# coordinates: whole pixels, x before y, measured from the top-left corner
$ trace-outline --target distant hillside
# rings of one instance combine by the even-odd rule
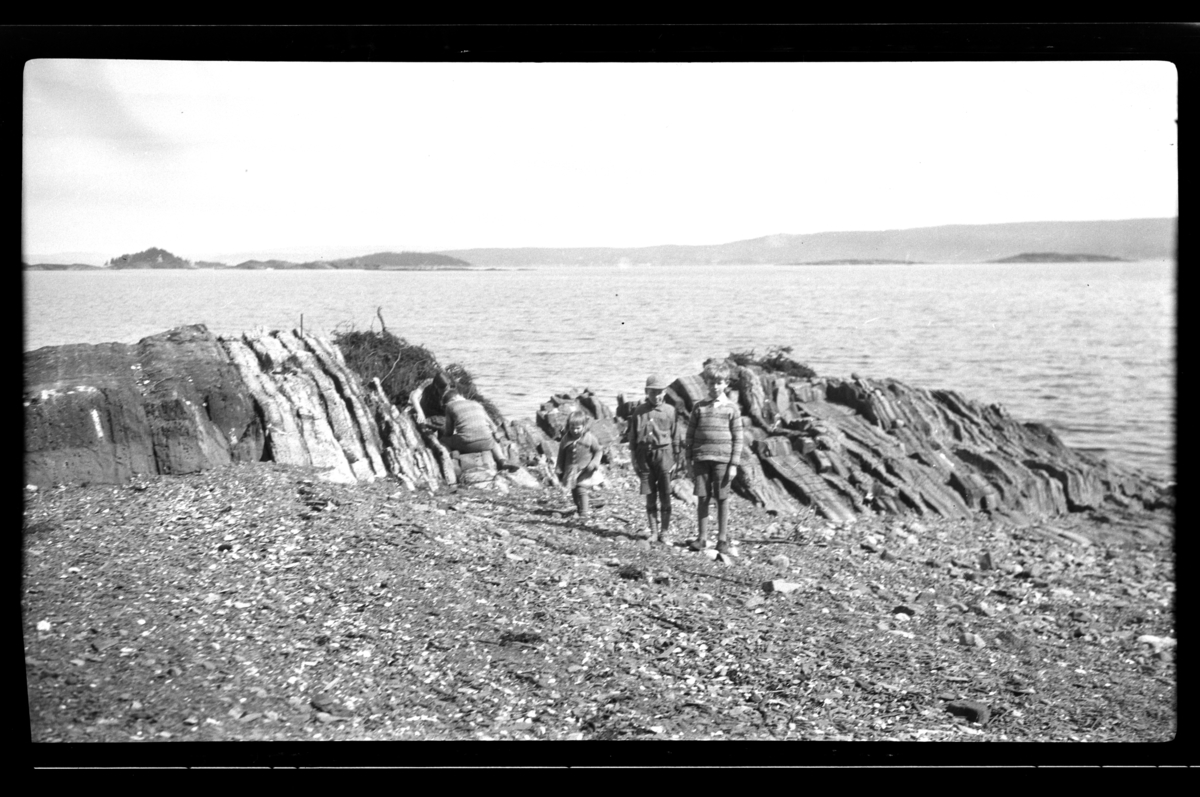
[[[895,264],[902,265],[911,265],[919,263],[921,261],[884,259],[832,259],[834,260],[807,261],[796,263],[789,263],[785,265],[891,265]]]
[[[989,261],[993,263],[1037,263],[1060,262],[1129,262],[1124,258],[1091,254],[1066,254],[1054,252],[1036,252],[1032,253],[1024,253],[1005,258]]]
[[[233,267],[240,269],[321,269],[329,270],[344,269],[389,270],[457,268],[469,267],[471,263],[452,257],[439,254],[411,252],[384,252],[374,254],[335,260],[312,261],[297,263],[280,260],[248,260]]]
[[[38,263],[32,264],[22,263],[23,270],[36,271],[44,270],[51,271],[78,270],[98,270],[100,267],[80,263],[68,264]]]
[[[135,254],[124,254],[105,263],[105,265],[114,269],[191,269],[195,267],[191,262],[160,248],[153,247]]]
[[[468,261],[438,253],[423,253],[406,251],[401,253],[385,252],[331,261],[331,265],[336,268],[374,269],[426,267],[432,266],[445,267],[466,267],[471,265]]]
[[[104,253],[81,251],[74,251],[70,252],[44,253],[36,253],[24,252],[22,258],[22,262],[29,265],[64,264],[69,264],[73,267],[84,265],[98,267],[110,257],[110,253]]]
[[[952,225],[902,230],[830,232],[801,235],[782,234],[722,244],[703,246],[668,245],[638,248],[540,248],[447,250],[441,253],[465,259],[478,266],[595,265],[641,264],[680,265],[880,261],[981,263],[1031,252],[1099,255],[1130,260],[1171,259],[1175,256],[1176,218],[1106,221],[1060,222],[1028,222],[986,225]]]

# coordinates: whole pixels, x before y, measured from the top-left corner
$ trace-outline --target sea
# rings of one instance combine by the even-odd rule
[[[638,398],[650,373],[672,378],[698,372],[707,358],[787,346],[792,358],[829,377],[893,378],[915,387],[955,390],[969,399],[1002,404],[1018,420],[1046,423],[1072,446],[1164,479],[1174,479],[1177,330],[1177,266],[1172,261],[988,264],[672,266],[568,266],[462,271],[174,270],[24,272],[24,350],[71,343],[132,342],[180,325],[201,323],[220,336],[260,328],[333,332],[380,328],[380,314],[390,332],[432,351],[442,364],[459,363],[474,376],[478,387],[510,419],[530,417],[554,394],[590,389],[615,406],[617,394]]]

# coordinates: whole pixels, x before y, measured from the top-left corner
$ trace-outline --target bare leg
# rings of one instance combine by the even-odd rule
[[[698,535],[693,546],[698,549],[703,549],[707,541],[707,522],[709,510],[709,496],[698,498],[697,513],[697,527]]]
[[[722,547],[728,547],[729,543],[728,518],[728,499],[717,499],[717,505],[718,527],[718,548],[720,551]]]

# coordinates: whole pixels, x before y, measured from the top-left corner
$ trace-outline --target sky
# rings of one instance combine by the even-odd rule
[[[1177,74],[1167,62],[758,63],[269,63],[44,59],[26,64],[23,100],[23,253],[96,253],[107,258],[156,246],[193,260],[250,252],[336,257],[390,250],[438,251],[479,247],[634,247],[664,244],[715,244],[781,233],[899,229],[951,224],[1165,217],[1178,215]]]

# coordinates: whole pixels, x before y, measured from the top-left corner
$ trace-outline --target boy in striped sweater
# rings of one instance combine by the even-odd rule
[[[712,392],[712,397],[696,404],[689,419],[686,442],[686,453],[695,484],[695,494],[698,499],[697,518],[698,538],[688,544],[694,550],[703,551],[707,544],[707,523],[711,497],[717,499],[718,533],[718,553],[730,554],[730,539],[727,524],[730,489],[742,454],[743,437],[740,410],[726,395],[730,382],[730,370],[722,363],[706,365],[702,376]]]

